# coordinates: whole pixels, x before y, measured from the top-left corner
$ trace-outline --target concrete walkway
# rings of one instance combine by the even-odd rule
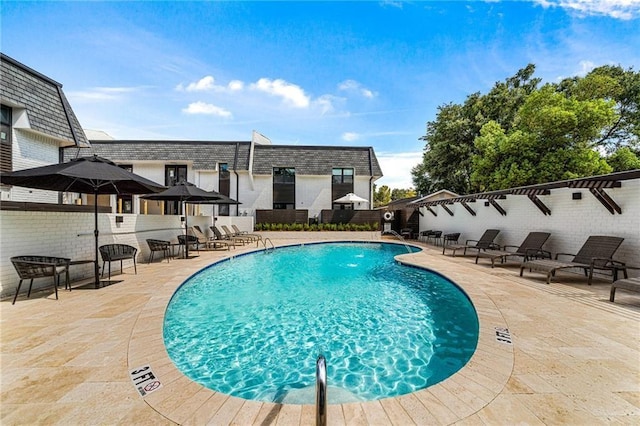
[[[609,284],[601,279],[589,288],[583,276],[561,273],[551,285],[546,285],[542,274],[527,274],[521,279],[516,263],[491,269],[489,263],[474,265],[473,258],[442,256],[441,249],[422,245],[425,251],[400,256],[400,261],[432,268],[458,283],[470,296],[481,320],[478,349],[468,364],[454,376],[434,386],[405,396],[355,404],[329,405],[328,424],[506,424],[640,424],[640,295],[618,291],[615,304],[608,301]],[[228,251],[199,252],[199,257],[138,265],[137,276],[132,268],[112,277],[117,283],[98,290],[75,288],[72,292],[60,291],[60,299],[56,301],[51,292],[34,294],[29,300],[21,296],[13,307],[9,301],[0,302],[1,334],[1,425],[33,424],[86,425],[98,424],[149,425],[176,424],[280,424],[308,425],[316,422],[313,405],[283,405],[244,400],[213,392],[188,379],[175,368],[165,352],[162,337],[162,321],[166,304],[177,287],[191,274],[218,259],[256,249],[249,247]],[[149,364],[163,387],[142,398],[131,382],[128,371]],[[270,238],[277,245],[336,238],[318,233],[301,233]],[[512,345],[496,339],[496,327],[509,330]],[[364,238],[372,240],[379,238],[374,232]]]

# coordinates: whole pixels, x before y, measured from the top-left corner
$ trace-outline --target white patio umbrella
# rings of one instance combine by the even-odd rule
[[[349,204],[363,202],[368,203],[369,201],[368,200],[358,196],[354,193],[347,193],[347,194],[333,201],[334,203],[339,204]]]

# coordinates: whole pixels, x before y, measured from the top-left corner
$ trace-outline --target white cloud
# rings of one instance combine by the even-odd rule
[[[386,185],[392,189],[396,188],[401,189],[413,188],[411,169],[417,165],[422,159],[422,151],[417,152],[391,153],[375,153],[381,168],[384,176],[375,182],[378,188],[383,185]]]
[[[226,118],[231,118],[233,113],[220,107],[214,105],[199,101],[194,103],[189,104],[188,107],[182,110],[184,113],[193,115],[197,114],[208,115],[212,115],[221,117]]]
[[[250,88],[254,90],[265,92],[271,95],[280,97],[287,103],[297,108],[308,108],[310,104],[310,98],[305,94],[304,90],[297,85],[289,83],[281,79],[272,80],[267,78],[261,78],[255,83],[251,84]]]
[[[360,83],[354,80],[349,80],[344,81],[338,85],[338,89],[344,91],[350,92],[357,93],[366,98],[370,99],[376,97],[378,94],[365,87]]]
[[[342,138],[344,141],[351,142],[359,139],[361,135],[357,133],[353,132],[346,132],[342,134]]]
[[[176,91],[197,92],[203,92],[214,91],[219,92],[230,91],[232,92],[242,90],[244,87],[244,83],[239,80],[232,80],[225,86],[215,84],[215,78],[212,76],[206,76],[196,82],[189,83],[186,87],[182,82],[176,86]]]
[[[559,7],[570,11],[582,17],[595,15],[598,16],[608,16],[615,19],[626,20],[634,19],[640,17],[640,0],[533,0],[538,4],[545,8],[552,7]]]
[[[85,101],[103,101],[118,100],[124,98],[124,95],[140,91],[146,88],[144,87],[97,87],[84,91],[74,91],[69,93],[68,95],[71,100],[80,102]]]
[[[584,76],[594,69],[595,68],[595,64],[593,62],[584,60],[585,61],[580,61],[579,66],[580,64],[580,70],[578,71],[578,75],[580,76]]]

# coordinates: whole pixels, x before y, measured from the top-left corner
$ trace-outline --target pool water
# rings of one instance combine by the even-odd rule
[[[176,291],[166,310],[164,324],[164,340],[170,358],[186,376],[212,390],[251,400],[292,403],[315,403],[315,362],[320,352],[327,358],[328,403],[372,400],[410,393],[442,381],[464,366],[475,350],[478,338],[478,319],[472,304],[460,288],[439,274],[419,268],[404,266],[394,261],[394,256],[408,252],[404,245],[384,243],[323,243],[287,247],[244,255],[214,264],[192,276]]]

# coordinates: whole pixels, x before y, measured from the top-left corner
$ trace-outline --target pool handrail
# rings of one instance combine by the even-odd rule
[[[326,426],[327,414],[327,379],[326,360],[324,355],[320,354],[317,359],[316,364],[316,426]]]
[[[270,245],[272,250],[275,249],[275,246],[271,240],[268,237],[261,241],[264,247],[265,252],[267,252],[269,251],[269,247],[267,247],[267,241]]]

